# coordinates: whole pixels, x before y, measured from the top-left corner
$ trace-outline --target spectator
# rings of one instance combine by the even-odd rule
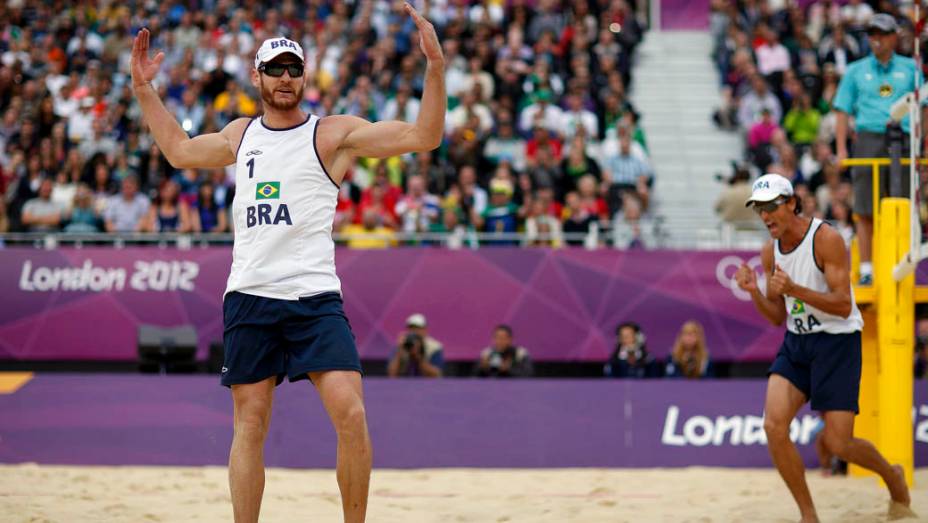
[[[140,232],[144,226],[145,218],[149,211],[150,205],[148,198],[138,192],[138,179],[133,176],[128,176],[122,182],[120,194],[111,196],[107,202],[104,214],[105,228],[107,232]]]
[[[109,202],[115,191],[114,184],[105,160],[99,159],[91,164],[92,178],[90,188],[92,194],[94,208],[97,214],[103,216]]]
[[[789,137],[792,142],[805,148],[809,147],[817,138],[821,115],[816,108],[812,107],[811,103],[811,99],[808,93],[802,91],[796,103],[785,116],[784,127],[787,132]]]
[[[62,222],[65,211],[61,205],[51,200],[53,185],[52,179],[43,178],[40,183],[37,196],[27,201],[22,210],[22,223],[31,232],[50,232],[59,230]]]
[[[777,74],[782,75],[782,73],[789,69],[791,64],[789,52],[784,45],[780,43],[778,35],[769,26],[762,24],[758,30],[763,42],[755,51],[757,58],[758,71],[763,75],[769,79],[773,78]]]
[[[765,107],[761,109],[761,118],[749,128],[748,135],[748,144],[751,149],[755,151],[760,147],[764,147],[770,145],[773,136],[776,131],[781,128],[773,118],[769,108]],[[754,153],[759,155],[759,152]]]
[[[482,230],[492,233],[516,233],[519,217],[519,208],[511,201],[514,189],[512,183],[507,180],[496,178],[490,182],[490,202],[484,211],[478,218],[478,225]],[[512,243],[503,239],[503,243]]]
[[[753,210],[745,206],[744,202],[750,199],[751,191],[750,173],[745,166],[735,164],[734,173],[727,181],[727,186],[720,194],[715,204],[715,211],[723,222],[730,224],[737,228],[750,229],[757,228],[756,216]]]
[[[443,345],[427,334],[426,316],[416,312],[407,318],[406,325],[407,329],[400,335],[396,350],[388,365],[387,372],[390,377],[407,376],[440,377],[443,375],[444,364]]]
[[[834,105],[838,112],[836,129],[837,141],[837,157],[839,165],[847,156],[848,117],[853,116],[856,124],[856,140],[854,144],[854,156],[859,157],[885,157],[889,155],[886,134],[892,104],[911,90],[915,80],[916,68],[912,59],[895,55],[895,50],[898,40],[898,25],[891,15],[879,14],[872,17],[868,26],[868,37],[873,54],[851,64],[840,83]],[[872,285],[872,271],[873,191],[871,170],[869,166],[851,168],[854,184],[854,212],[857,217],[860,258],[860,285]],[[889,195],[889,170],[884,168],[881,180],[880,195]],[[908,119],[903,121],[903,140],[908,138]],[[909,184],[902,183],[902,194],[892,196],[907,197]],[[881,82],[878,87],[874,82]]]
[[[235,80],[230,80],[226,83],[225,90],[216,97],[214,104],[214,108],[217,113],[226,115],[224,120],[230,121],[239,116],[254,116],[257,112],[257,105],[255,101],[240,89],[238,84]]]
[[[696,379],[710,377],[714,377],[714,371],[706,344],[704,331],[702,325],[693,319],[683,324],[671,352],[665,371],[666,377]]]
[[[643,160],[632,154],[631,149],[631,140],[627,133],[620,137],[620,147],[618,153],[605,158],[603,172],[603,181],[609,188],[609,205],[611,210],[621,209],[622,197],[623,193],[630,192],[638,194],[642,199],[647,197],[647,186],[651,183],[652,173],[650,166]]]
[[[383,249],[397,245],[397,243],[393,229],[384,225],[382,221],[383,215],[375,208],[368,208],[362,211],[361,220],[361,224],[351,224],[344,227],[341,233],[348,238],[348,246],[352,248],[363,249]]]
[[[228,228],[228,222],[224,203],[217,203],[213,184],[209,181],[205,181],[199,186],[195,209],[191,211],[192,227],[192,232],[218,233],[226,232]]]
[[[601,171],[597,162],[587,155],[586,150],[586,140],[581,136],[575,136],[571,142],[569,151],[561,164],[561,172],[559,177],[561,181],[560,194],[565,194],[578,188],[578,180],[584,177],[591,176],[596,180],[601,179]]]
[[[607,377],[622,378],[632,378],[637,379],[659,377],[659,369],[654,359],[647,350],[646,338],[639,325],[633,322],[624,322],[619,325],[616,330],[617,339],[616,348],[604,367],[604,372]]]
[[[526,165],[526,141],[515,133],[511,115],[504,113],[498,116],[496,131],[488,139],[484,151],[484,157],[496,166],[503,161],[509,162],[512,167],[518,171],[524,170]]]
[[[848,27],[854,31],[864,31],[874,14],[872,7],[861,0],[848,0],[847,4],[841,8],[841,19]]]
[[[834,25],[833,29],[831,34],[823,38],[819,44],[819,52],[820,60],[826,64],[833,64],[838,75],[843,76],[846,74],[849,64],[857,60],[861,53],[860,47],[855,39],[846,33],[843,25],[839,23]]]
[[[548,202],[543,199],[533,199],[525,224],[525,235],[524,244],[528,246],[539,246],[560,247],[563,243],[561,224],[558,218],[548,213],[547,210]]]
[[[69,212],[68,223],[64,228],[64,232],[71,233],[94,233],[99,232],[100,218],[93,205],[93,195],[89,187],[85,184],[79,184],[76,189],[73,204]]]
[[[557,106],[553,104],[554,100],[554,95],[550,89],[541,89],[530,96],[531,104],[525,107],[521,112],[519,118],[519,126],[522,132],[528,133],[537,126],[540,126],[552,133],[558,134],[561,130],[561,125],[563,121],[563,111]]]
[[[645,248],[649,241],[646,237],[648,231],[653,225],[646,217],[644,213],[644,204],[636,194],[631,192],[623,192],[622,197],[622,207],[614,222],[614,244],[616,248],[628,249]]]
[[[851,213],[850,208],[847,203],[842,200],[836,199],[831,202],[826,213],[825,217],[829,220],[829,224],[835,228],[844,240],[847,247],[850,248],[854,234],[854,227],[851,218]]]
[[[489,196],[486,190],[478,185],[476,170],[473,166],[465,165],[460,169],[458,183],[456,187],[459,193],[459,204],[467,222],[475,227],[484,213],[489,203]]]
[[[142,225],[142,232],[173,232],[184,233],[192,231],[192,226],[189,208],[185,201],[180,199],[179,185],[174,180],[165,180],[159,185],[157,196],[150,207]]]
[[[475,375],[482,377],[530,377],[534,374],[533,365],[528,352],[524,347],[513,345],[512,329],[507,325],[501,324],[494,329],[492,345],[482,350],[475,368]]]
[[[427,232],[431,230],[433,224],[438,222],[440,215],[440,200],[434,195],[427,193],[425,178],[417,175],[408,177],[407,184],[407,194],[396,204],[395,213],[399,218],[402,232],[407,233]]]
[[[248,77],[246,64],[253,60],[253,43],[280,33],[302,41],[312,56],[302,108],[320,116],[337,113],[414,121],[422,91],[422,56],[412,39],[412,23],[392,23],[400,11],[383,3],[324,2],[319,6],[285,2],[280,8],[259,4],[238,8],[219,3],[179,7],[166,4],[130,11],[112,6],[89,14],[83,7],[54,13],[43,7],[30,10],[28,1],[24,10],[13,9],[12,31],[0,31],[0,166],[0,190],[12,191],[6,214],[12,228],[19,231],[22,206],[37,193],[39,179],[67,172],[53,191],[53,199],[71,205],[78,180],[89,183],[95,211],[104,217],[114,185],[130,174],[138,178],[138,193],[152,196],[166,178],[182,182],[181,198],[198,214],[207,222],[229,211],[234,190],[229,169],[209,173],[217,209],[200,208],[196,195],[203,180],[182,178],[153,143],[126,82],[133,28],[152,26],[153,47],[164,52],[164,73],[153,82],[184,130],[191,136],[218,131],[231,117],[258,112],[258,93]],[[634,11],[625,3],[565,2],[547,1],[526,4],[472,3],[464,8],[437,5],[431,13],[445,38],[450,109],[458,118],[442,149],[407,168],[412,158],[392,158],[380,163],[361,158],[339,202],[337,232],[349,219],[360,226],[364,209],[376,208],[383,222],[396,227],[395,206],[410,175],[424,175],[430,192],[441,200],[452,201],[441,219],[430,220],[428,230],[454,229],[473,228],[486,208],[490,174],[498,167],[513,171],[511,203],[529,210],[533,192],[555,190],[550,208],[559,208],[582,176],[596,173],[600,139],[610,134],[609,147],[619,151],[616,127],[632,126],[632,152],[647,162],[643,133],[626,94],[633,51],[641,36]],[[582,137],[584,152],[561,164],[574,142],[561,154],[562,140]],[[368,170],[389,175],[374,203]],[[538,127],[545,131],[518,134]],[[516,231],[524,225],[516,215]]]
[[[562,119],[559,127],[563,131],[565,140],[571,140],[581,131],[585,137],[594,137],[598,136],[598,123],[596,115],[592,112],[584,108],[582,96],[577,92],[567,95],[567,110],[562,113]]]
[[[448,112],[446,120],[446,133],[450,134],[467,124],[469,119],[474,116],[477,118],[479,133],[486,136],[493,129],[493,117],[489,108],[481,102],[475,93],[472,90],[462,93],[461,103],[454,109]]]
[[[579,197],[581,207],[600,221],[600,224],[604,227],[608,226],[609,215],[609,211],[605,201],[600,195],[599,190],[599,185],[596,178],[591,174],[581,177],[577,185],[577,193]]]
[[[566,205],[564,211],[563,232],[567,237],[565,242],[569,245],[584,245],[584,239],[576,237],[579,235],[588,235],[592,227],[595,227],[597,222],[597,216],[583,205],[583,201],[577,192],[568,192],[566,199]]]
[[[418,99],[413,96],[411,88],[404,83],[396,92],[395,96],[386,102],[381,117],[385,120],[399,120],[411,123],[415,122],[419,112],[421,103]]]
[[[192,137],[202,133],[206,118],[206,109],[198,99],[198,94],[192,87],[184,90],[181,96],[181,103],[176,105],[173,111],[182,128],[186,132]]]
[[[779,122],[782,116],[782,110],[780,102],[770,90],[766,81],[761,75],[755,74],[751,79],[751,90],[741,98],[738,111],[738,122],[741,128],[745,130],[749,130],[755,122],[759,121],[762,114],[762,109],[768,109],[774,121]]]

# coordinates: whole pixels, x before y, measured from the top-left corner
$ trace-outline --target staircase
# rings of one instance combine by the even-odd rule
[[[664,241],[661,246],[684,248],[716,248],[738,244],[743,247],[745,242],[734,240],[723,231],[713,209],[716,198],[723,186],[715,177],[717,173],[730,174],[730,161],[741,157],[742,144],[739,134],[717,130],[711,118],[720,101],[720,91],[717,73],[711,59],[712,41],[708,31],[675,31],[671,32],[650,32],[639,47],[632,85],[631,100],[641,114],[641,123],[646,135],[655,176],[652,213],[663,220]]]

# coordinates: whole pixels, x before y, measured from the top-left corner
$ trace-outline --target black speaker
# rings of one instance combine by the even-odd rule
[[[196,371],[197,334],[195,328],[191,325],[170,328],[147,325],[139,326],[138,343],[139,371],[144,372],[156,372],[161,374],[186,372],[190,373]]]

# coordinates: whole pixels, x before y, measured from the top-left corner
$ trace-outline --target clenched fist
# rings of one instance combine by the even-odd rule
[[[758,290],[757,283],[757,276],[754,270],[745,263],[742,263],[735,275],[736,282],[741,290],[752,293]]]
[[[777,264],[768,284],[768,289],[779,295],[789,295],[794,288],[794,284],[787,273]]]

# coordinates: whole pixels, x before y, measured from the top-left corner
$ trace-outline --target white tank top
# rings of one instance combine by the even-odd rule
[[[826,313],[793,297],[785,296],[788,330],[796,334],[807,334],[821,332],[836,334],[857,332],[863,328],[863,322],[861,314],[856,304],[853,288],[851,288],[851,314],[846,318]],[[801,242],[792,251],[782,253],[778,239],[774,244],[775,263],[786,272],[795,284],[808,288],[814,291],[825,293],[830,291],[822,269],[817,265],[814,255],[814,241],[816,233],[823,222],[819,219],[813,218]]]
[[[320,118],[309,115],[306,121],[294,127],[277,129],[267,127],[260,117],[253,119],[245,129],[237,154],[235,170],[236,191],[232,207],[234,230],[233,260],[225,293],[237,291],[263,297],[292,300],[331,291],[342,292],[335,270],[332,228],[339,189],[324,168],[315,145],[315,134]]]

